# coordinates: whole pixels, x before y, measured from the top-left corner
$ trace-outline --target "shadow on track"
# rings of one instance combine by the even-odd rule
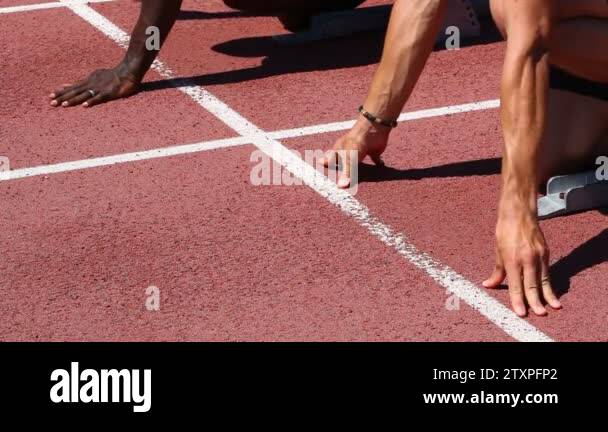
[[[553,264],[551,272],[552,274],[553,285],[557,295],[562,296],[568,292],[571,284],[571,280],[574,276],[603,263],[608,261],[608,248],[605,247],[608,242],[608,229],[604,229],[600,234],[580,245],[569,254]]]
[[[386,166],[379,167],[368,164],[361,164],[359,168],[359,183],[407,180],[418,180],[428,178],[437,178],[460,177],[498,175],[501,171],[501,158],[494,158],[492,159],[486,159],[467,161],[463,161],[424,168],[406,169],[398,169]]]
[[[187,10],[181,10],[178,16],[178,20],[198,20],[221,19],[225,19],[247,17],[252,17],[263,16],[255,13],[248,12],[238,11],[214,12],[210,12]]]
[[[264,57],[261,65],[255,67],[208,74],[203,74],[175,79],[147,82],[142,85],[141,92],[169,89],[185,85],[208,86],[236,83],[293,73],[332,70],[364,66],[379,62],[384,40],[384,32],[369,32],[337,39],[295,46],[284,47],[277,44],[271,36],[255,37],[246,37],[225,42],[212,47],[213,51],[232,57]],[[481,22],[483,31],[480,37],[464,41],[462,46],[466,47],[493,43],[503,40],[490,19]],[[183,11],[180,16],[181,20],[192,19],[197,20],[231,18],[235,17],[258,16],[240,12],[230,12],[210,13],[190,11]],[[439,44],[434,51],[440,51],[446,48]]]
[[[378,167],[368,164],[361,164],[359,170],[359,183],[408,180],[419,180],[427,178],[440,178],[499,175],[501,170],[501,159],[495,158],[459,162],[425,168],[407,169],[402,170],[389,167]],[[604,229],[600,234],[580,245],[569,254],[553,264],[551,268],[552,283],[557,295],[561,297],[569,291],[572,278],[585,271],[608,261],[608,250],[605,246],[608,242],[608,229]],[[608,216],[608,209],[602,209],[598,212]],[[507,289],[507,285],[502,285],[497,289]]]

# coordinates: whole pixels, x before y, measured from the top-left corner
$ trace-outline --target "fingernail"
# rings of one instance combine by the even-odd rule
[[[67,101],[66,101],[62,103],[62,107],[67,107],[69,105]]]
[[[51,93],[49,96],[49,98],[53,99],[57,96],[53,93]]]
[[[338,186],[341,188],[348,188],[350,185],[350,180],[347,178],[340,178],[338,182]]]
[[[59,103],[55,100],[54,99],[51,103],[52,106],[57,106],[58,104]]]
[[[89,105],[89,103],[87,102],[85,102],[81,105],[84,107],[88,107]]]

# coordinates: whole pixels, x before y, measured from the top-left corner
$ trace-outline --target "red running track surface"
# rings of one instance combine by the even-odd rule
[[[458,310],[446,310],[447,291],[315,192],[304,186],[253,186],[249,179],[252,145],[0,182],[0,234],[1,340],[512,340],[502,329],[463,302]],[[157,86],[131,98],[91,109],[53,109],[45,96],[61,83],[77,79],[97,67],[112,65],[123,54],[119,47],[68,8],[0,14],[4,58],[0,139],[0,154],[10,157],[12,168],[23,168],[237,136],[234,131],[152,71],[146,79]],[[232,15],[217,1],[185,1],[185,12],[160,57],[179,76],[205,88],[266,131],[349,120],[363,97],[380,53],[382,35],[367,35],[291,49],[276,47],[269,36],[283,31],[275,19]],[[410,242],[479,286],[491,269],[501,140],[496,109],[406,122],[393,135],[383,171],[363,166],[357,198],[385,223],[408,236]],[[553,272],[565,308],[544,318],[531,317],[526,320],[554,340],[607,340],[605,216],[594,212],[542,223],[553,251]],[[497,98],[503,43],[494,43],[435,53],[406,110],[412,111]],[[131,28],[138,7],[125,1],[90,5],[124,30]],[[284,145],[298,150],[328,148],[340,134],[335,132],[282,140]],[[146,288],[153,285],[161,290],[161,311],[145,310]],[[508,305],[505,290],[488,293]],[[0,7],[39,2],[10,0]],[[32,29],[44,29],[44,38]]]

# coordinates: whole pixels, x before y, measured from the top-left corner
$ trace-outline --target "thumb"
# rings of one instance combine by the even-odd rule
[[[490,277],[481,284],[486,288],[493,289],[497,288],[502,284],[506,278],[506,273],[503,261],[501,255],[497,250],[496,255],[496,262],[494,270]]]
[[[324,167],[328,168],[337,166],[339,163],[339,159],[340,155],[339,152],[344,148],[345,138],[346,137],[342,137],[336,141],[332,149],[325,152],[325,154],[318,160]]]

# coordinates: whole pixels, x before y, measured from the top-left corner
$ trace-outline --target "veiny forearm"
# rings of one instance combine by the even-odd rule
[[[139,18],[132,32],[130,43],[125,57],[121,65],[135,81],[140,81],[149,69],[158,54],[158,50],[149,50],[146,46],[146,40],[151,36],[146,33],[148,28],[152,26],[159,28],[161,47],[165,41],[173,26],[176,20],[182,4],[182,0],[143,0]]]
[[[501,113],[505,145],[503,160],[503,191],[501,203],[507,210],[524,211],[535,214],[538,183],[537,165],[545,130],[549,81],[549,60],[548,45],[551,29],[551,11],[550,0],[514,0],[507,18],[508,42],[501,86]]]
[[[545,128],[548,86],[548,54],[540,54],[540,58],[535,58],[535,54],[525,55],[512,53],[511,58],[507,58],[504,70],[501,93],[502,108],[501,112],[505,144],[503,163],[503,190],[510,198],[517,198],[520,203],[528,206],[531,212],[536,210],[536,193],[538,185],[538,180],[536,167]]]
[[[415,86],[434,47],[438,32],[442,22],[447,4],[447,0],[397,0],[394,5],[386,37],[382,59],[373,80],[369,94],[365,102],[365,108],[376,115],[386,119],[397,118]]]

